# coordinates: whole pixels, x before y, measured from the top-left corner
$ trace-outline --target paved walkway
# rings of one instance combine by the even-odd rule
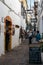
[[[0,58],[0,65],[30,65],[28,64],[29,62],[29,54],[28,56],[29,52],[28,41],[26,39],[20,46],[16,47],[11,51],[7,53],[5,53],[7,54],[1,57]]]
[[[14,48],[14,49],[7,53],[3,56],[0,57],[0,65],[34,65],[34,64],[29,64],[29,49],[28,40],[24,40],[26,41],[23,41],[23,43],[17,47]],[[43,64],[39,64],[39,65],[43,65]],[[36,63],[35,65],[38,65]]]

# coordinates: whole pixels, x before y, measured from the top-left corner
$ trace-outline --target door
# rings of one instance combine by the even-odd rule
[[[7,18],[5,21],[5,52],[7,52],[11,50],[12,38],[12,34],[11,33],[12,29],[12,25],[11,20],[10,22]]]

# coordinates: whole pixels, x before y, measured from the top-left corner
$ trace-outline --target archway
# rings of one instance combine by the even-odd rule
[[[5,52],[11,50],[12,42],[12,33],[11,35],[12,29],[12,21],[10,17],[8,16],[6,16],[4,20],[5,25],[4,26],[5,30],[4,35],[5,42],[4,40],[5,46]]]

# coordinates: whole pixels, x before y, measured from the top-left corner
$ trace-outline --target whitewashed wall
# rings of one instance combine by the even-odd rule
[[[23,19],[22,15],[21,17],[21,26],[22,26],[25,31],[26,29],[26,19]]]
[[[40,17],[39,28],[40,34],[42,34],[42,17]]]
[[[38,22],[39,24],[38,25],[41,36],[43,32],[43,20],[42,22],[43,11],[41,6],[42,4],[42,0],[40,0],[38,8]]]
[[[14,47],[19,45],[19,29],[21,28],[15,28],[15,33],[12,37],[12,48],[14,48]],[[21,22],[21,18],[12,12],[11,11],[9,15],[11,16],[12,20],[12,24],[17,25],[19,25],[20,27]],[[13,15],[12,16],[12,14],[13,14]]]
[[[41,4],[42,0],[40,0],[40,2],[38,4],[38,31],[39,29],[41,36],[43,32],[43,25],[42,20],[43,12],[41,11],[42,9]]]
[[[5,18],[3,17],[7,16],[8,12],[9,9],[1,2],[0,3],[0,17],[1,29],[0,40],[0,56],[2,53],[3,55],[5,50],[3,49],[5,49],[4,46],[4,23],[2,23],[2,17]]]
[[[6,5],[7,4],[17,13],[22,12],[20,11],[21,9],[21,2],[20,4],[19,0],[5,0]]]
[[[0,2],[0,18],[2,18],[2,17],[5,18],[8,15],[12,18],[12,24],[14,24],[14,25],[16,24],[20,26],[21,20],[20,20],[20,17],[13,13],[13,12],[9,12],[9,9],[2,2]],[[12,9],[14,9],[16,13],[19,14],[19,12],[21,12],[21,5],[20,2],[18,0],[13,0],[14,1],[8,0],[8,3],[7,0],[6,1],[9,6],[9,1],[12,3],[12,5],[10,4],[11,7],[12,7]],[[4,54],[4,51],[6,51],[4,50],[4,23],[1,23],[1,31],[3,30],[3,32],[2,31],[0,36],[0,56],[1,54]],[[15,28],[15,35],[14,36],[12,36],[12,48],[14,48],[14,47],[19,45],[19,29],[18,28]],[[13,7],[13,5],[15,6]],[[15,2],[14,2],[15,1]],[[12,2],[13,2],[13,3]],[[2,20],[1,21],[2,21]]]

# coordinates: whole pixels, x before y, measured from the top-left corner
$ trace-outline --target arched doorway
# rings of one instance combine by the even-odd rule
[[[5,43],[4,41],[5,45],[5,52],[11,50],[12,38],[12,33],[11,35],[12,29],[12,21],[10,17],[8,16],[6,16],[4,20],[5,26],[4,25],[5,31],[4,35]]]

